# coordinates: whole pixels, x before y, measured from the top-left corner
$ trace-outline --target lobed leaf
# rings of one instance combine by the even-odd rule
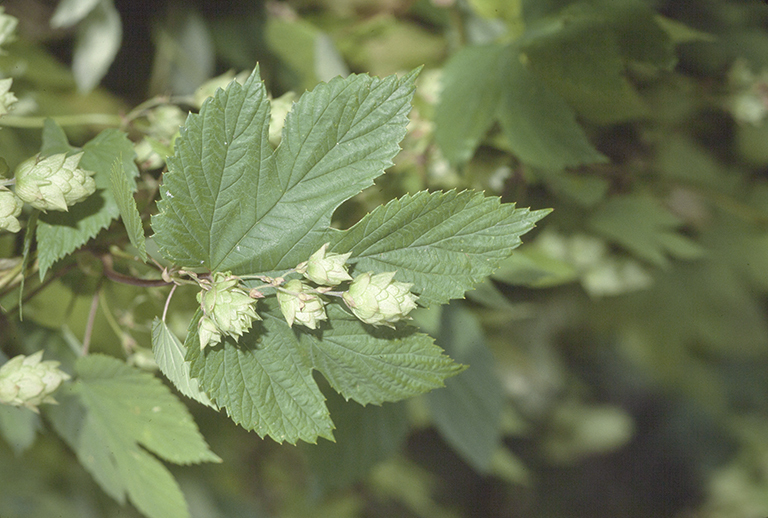
[[[333,425],[324,402],[324,398],[311,375],[311,367],[305,351],[299,347],[297,336],[276,308],[277,315],[259,311],[264,320],[256,325],[236,343],[227,338],[215,347],[200,351],[197,332],[198,313],[191,323],[185,344],[187,351],[186,358],[191,364],[191,375],[199,380],[201,386],[220,407],[225,407],[230,417],[247,430],[254,430],[261,437],[270,436],[276,441],[294,443],[300,440],[315,443],[318,436],[332,439]]]
[[[190,115],[175,146],[176,154],[168,160],[169,172],[165,175],[158,215],[153,218],[155,237],[162,254],[179,265],[243,274],[289,268],[306,259],[305,250],[318,248],[334,209],[367,186],[388,167],[399,148],[398,143],[404,135],[416,71],[401,79],[392,76],[382,79],[361,75],[335,79],[303,95],[287,116],[280,145],[274,154],[268,144],[269,103],[257,68],[242,87],[236,81],[206,101],[198,115]]]
[[[465,367],[455,363],[435,344],[433,339],[427,335],[415,332],[415,328],[410,327],[393,330],[386,328],[374,328],[363,323],[334,303],[326,308],[333,325],[318,335],[304,333],[300,334],[303,347],[307,348],[313,365],[345,399],[353,399],[363,405],[397,401],[444,386],[444,379],[462,371]]]
[[[179,487],[165,466],[139,446],[141,445],[163,458],[176,463],[216,462],[221,460],[209,450],[185,406],[173,396],[165,385],[152,375],[133,368],[114,358],[102,355],[91,355],[80,358],[76,363],[77,383],[60,397],[61,405],[48,411],[55,429],[77,454],[80,461],[107,493],[121,503],[125,501],[126,494],[138,509],[150,517],[189,517],[187,507]]]
[[[463,297],[464,293],[492,272],[521,243],[520,236],[533,228],[536,222],[547,214],[548,210],[515,209],[514,204],[501,204],[497,197],[485,197],[482,193],[469,191],[458,192],[454,191],[431,193],[425,191],[412,195],[407,195],[376,209],[348,230],[331,232],[331,250],[338,253],[352,252],[351,262],[357,272],[376,271],[397,271],[397,280],[412,283],[421,303],[425,305],[444,303],[451,299]]]

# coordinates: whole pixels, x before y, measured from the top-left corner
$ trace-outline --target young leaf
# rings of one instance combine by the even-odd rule
[[[413,327],[395,330],[367,326],[335,304],[327,306],[328,315],[334,325],[319,335],[301,333],[302,346],[309,351],[313,367],[323,374],[334,389],[347,399],[353,399],[363,405],[397,401],[444,386],[444,379],[462,371],[465,367],[453,362],[434,342],[428,335],[417,333]]]
[[[40,216],[37,232],[38,254],[40,274],[41,278],[56,261],[66,256],[89,241],[110,224],[119,214],[118,206],[111,191],[110,173],[115,157],[122,157],[122,166],[132,190],[136,189],[134,179],[139,173],[133,160],[135,155],[132,144],[124,132],[113,129],[103,131],[83,147],[84,154],[80,163],[82,169],[94,171],[97,191],[84,201],[69,208],[69,212],[50,212]]]
[[[134,189],[131,186],[131,182],[122,166],[121,160],[118,156],[112,166],[110,177],[111,189],[130,240],[132,245],[136,248],[142,261],[146,262],[147,258],[146,247],[144,233],[140,215],[137,209],[135,200],[132,195]]]
[[[176,463],[215,462],[221,460],[209,450],[187,410],[158,379],[149,374],[130,367],[117,359],[101,355],[89,355],[78,360],[76,367],[78,379],[73,388],[61,394],[59,406],[51,407],[48,413],[56,430],[77,454],[80,461],[107,493],[120,502],[124,502],[126,494],[138,509],[151,518],[189,517],[184,498],[171,474],[159,461],[142,449],[141,445],[163,458]]]
[[[303,95],[287,117],[280,146],[273,154],[268,142],[269,103],[257,68],[243,86],[235,82],[205,102],[199,114],[190,116],[176,144],[176,155],[168,160],[169,172],[165,175],[158,215],[152,219],[155,238],[163,254],[178,265],[239,273],[262,272],[291,267],[304,260],[306,249],[316,249],[336,207],[366,187],[389,166],[399,149],[398,142],[404,135],[416,71],[400,79],[393,76],[383,79],[361,75],[335,79]]]
[[[465,291],[471,288],[485,277],[521,243],[520,236],[533,228],[535,223],[547,214],[546,210],[515,209],[514,204],[500,204],[499,198],[485,197],[481,192],[457,191],[430,193],[424,192],[405,196],[376,209],[347,231],[331,233],[331,250],[338,253],[352,252],[350,263],[355,264],[355,271],[397,271],[397,280],[412,283],[421,303],[425,305],[444,303],[451,299],[463,297]]]
[[[198,380],[191,377],[189,363],[185,362],[183,345],[169,329],[163,321],[156,317],[152,325],[152,346],[155,359],[161,371],[174,385],[182,394],[214,409],[219,409],[210,400],[207,394],[199,388]]]

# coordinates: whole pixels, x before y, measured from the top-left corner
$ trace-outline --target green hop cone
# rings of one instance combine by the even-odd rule
[[[234,336],[236,340],[251,328],[253,320],[262,320],[253,307],[255,299],[251,298],[245,290],[239,287],[239,279],[227,273],[218,272],[213,274],[210,288],[203,290],[197,294],[197,299],[201,306],[204,316],[199,320],[198,328],[201,350],[210,344],[214,345],[220,342],[223,335]]]
[[[39,413],[38,406],[43,403],[56,403],[52,396],[63,381],[70,379],[69,375],[58,369],[59,361],[42,361],[43,350],[29,356],[19,355],[5,363],[0,369],[0,403],[16,406],[23,406]]]
[[[347,268],[345,264],[352,253],[343,254],[325,253],[329,243],[326,243],[316,252],[310,256],[309,260],[299,264],[296,268],[296,271],[304,275],[304,277],[320,285],[329,286],[335,286],[343,282],[351,281],[352,277],[348,273]]]
[[[382,325],[394,327],[393,323],[405,318],[409,312],[416,308],[417,296],[410,292],[412,284],[399,282],[393,280],[395,272],[387,272],[374,275],[370,272],[356,277],[342,297],[345,303],[357,318],[364,322],[375,326]]]
[[[67,157],[65,153],[55,154],[42,159],[34,157],[22,163],[16,170],[16,193],[19,198],[36,208],[45,211],[50,210],[67,211],[68,207],[82,201],[95,192],[96,186],[92,176],[93,172],[82,170],[78,166],[83,154],[83,152]]]
[[[0,230],[7,230],[14,233],[19,231],[21,227],[17,218],[21,215],[23,203],[13,192],[4,188],[0,187]]]
[[[292,328],[293,323],[297,322],[311,329],[316,329],[319,321],[328,319],[324,307],[325,303],[317,293],[309,292],[310,287],[298,279],[294,279],[287,282],[282,288],[278,290],[277,295],[281,310],[288,323]]]

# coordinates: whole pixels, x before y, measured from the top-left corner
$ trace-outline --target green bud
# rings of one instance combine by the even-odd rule
[[[416,308],[415,302],[418,297],[410,292],[412,284],[399,282],[393,280],[395,272],[387,272],[374,275],[370,272],[356,277],[342,297],[345,303],[357,318],[364,322],[375,326],[382,325],[393,327],[393,323],[405,318],[409,312]]]
[[[5,363],[0,369],[0,403],[16,406],[23,406],[39,413],[37,406],[43,403],[56,403],[52,396],[64,380],[70,379],[69,375],[58,369],[59,361],[42,361],[43,350],[29,356],[19,355]]]
[[[78,168],[83,152],[67,157],[65,153],[55,154],[42,159],[34,157],[22,163],[16,170],[16,195],[24,201],[43,211],[52,210],[67,211],[68,207],[82,201],[95,192],[96,187],[92,176],[95,173]]]
[[[345,264],[352,253],[343,254],[325,253],[329,243],[326,243],[316,252],[310,256],[309,260],[302,263],[296,267],[296,271],[304,275],[304,277],[318,284],[326,286],[335,286],[343,282],[351,281],[352,277],[348,274],[346,265]]]
[[[255,300],[249,296],[245,290],[239,287],[239,278],[226,273],[216,272],[213,276],[209,289],[204,289],[197,294],[197,299],[201,306],[204,315],[199,322],[198,332],[202,349],[209,344],[217,344],[221,339],[222,335],[234,336],[237,341],[242,334],[250,329],[253,320],[262,320],[253,307]]]
[[[13,192],[0,186],[0,230],[7,230],[14,233],[19,231],[21,227],[18,218],[22,212],[23,202]]]
[[[319,321],[328,319],[324,307],[325,303],[317,293],[311,292],[311,288],[300,280],[295,279],[287,282],[283,287],[278,290],[277,295],[281,310],[288,323],[292,328],[293,323],[297,322],[311,329],[316,329]]]
[[[9,91],[12,85],[12,78],[9,78],[0,80],[0,116],[7,114],[12,104],[14,104],[17,100],[13,92]]]

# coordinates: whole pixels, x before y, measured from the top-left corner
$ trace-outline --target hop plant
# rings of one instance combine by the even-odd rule
[[[216,272],[213,277],[209,287],[205,288],[197,294],[197,299],[200,304],[204,314],[198,325],[198,331],[201,350],[210,344],[214,345],[220,342],[223,335],[234,336],[236,340],[251,328],[253,320],[262,320],[253,307],[255,300],[243,289],[239,287],[239,278],[226,273]]]
[[[63,381],[70,379],[69,375],[58,369],[59,361],[42,361],[43,350],[29,356],[20,355],[13,358],[0,367],[0,403],[16,406],[23,406],[39,413],[38,406],[43,403],[57,403],[51,395],[56,391]]]
[[[20,216],[23,206],[23,202],[10,190],[0,187],[0,230],[7,230],[14,233],[19,231],[21,227],[17,218]]]
[[[325,253],[329,243],[326,243],[316,252],[310,256],[309,260],[299,264],[296,268],[296,271],[304,275],[304,277],[318,284],[326,286],[335,286],[343,282],[351,281],[352,277],[348,273],[347,268],[345,264],[352,253],[343,254]]]
[[[393,323],[405,318],[409,312],[416,308],[417,296],[409,292],[413,284],[394,281],[395,272],[387,272],[374,275],[370,272],[356,277],[342,297],[345,303],[357,318],[364,322],[375,326],[382,325],[394,327]]]
[[[316,329],[319,321],[328,319],[324,307],[325,303],[318,294],[310,291],[310,287],[298,279],[294,279],[287,282],[277,293],[277,297],[282,312],[288,323],[292,328],[293,323],[297,322],[311,329]]]
[[[78,166],[83,154],[82,152],[68,157],[63,153],[51,155],[41,160],[36,156],[22,163],[15,172],[17,196],[34,207],[44,211],[50,210],[67,211],[68,207],[82,201],[95,192],[95,182],[92,177],[93,172],[80,169]]]

